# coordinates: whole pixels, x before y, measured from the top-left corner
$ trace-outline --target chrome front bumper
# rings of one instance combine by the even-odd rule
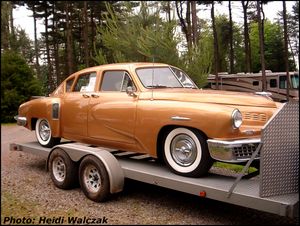
[[[21,117],[17,115],[18,116],[14,116],[14,119],[17,121],[17,125],[21,126],[25,126],[27,124],[27,120],[26,117]]]
[[[260,139],[246,139],[231,141],[224,141],[220,140],[208,139],[207,141],[210,154],[212,158],[216,160],[230,163],[234,163],[245,162],[249,160],[262,140]],[[258,153],[258,154],[255,158],[255,159],[259,159],[260,157],[260,153]]]

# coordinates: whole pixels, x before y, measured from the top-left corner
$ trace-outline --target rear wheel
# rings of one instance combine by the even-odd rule
[[[79,171],[79,177],[80,185],[85,195],[90,199],[97,202],[102,202],[106,200],[110,197],[110,183],[108,174],[106,169],[104,165],[101,160],[94,156],[90,155],[89,155],[85,157],[84,158],[80,164]]]
[[[164,159],[169,168],[177,174],[190,177],[200,177],[205,175],[208,171],[212,165],[213,161],[209,153],[207,143],[199,131],[191,129],[181,127],[171,130],[166,136],[164,142]]]
[[[36,123],[35,131],[38,142],[44,147],[52,147],[60,143],[60,138],[52,137],[52,132],[51,127],[47,119],[38,119]]]

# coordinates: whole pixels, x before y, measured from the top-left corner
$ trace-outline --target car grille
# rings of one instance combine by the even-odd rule
[[[267,117],[266,114],[262,113],[255,113],[251,112],[247,112],[243,114],[244,116],[243,118],[246,120],[263,121],[267,121]]]
[[[255,151],[258,145],[259,144],[254,144],[248,145],[250,144],[246,144],[244,145],[243,145],[239,147],[235,147],[233,148],[233,152],[237,159],[241,159],[250,158]],[[259,154],[255,157],[260,157],[260,152],[257,153]]]

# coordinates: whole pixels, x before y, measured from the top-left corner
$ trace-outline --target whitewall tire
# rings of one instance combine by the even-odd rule
[[[52,133],[51,126],[47,119],[38,119],[36,123],[35,130],[36,136],[39,143],[44,147],[52,147],[60,143],[60,138],[52,137]]]
[[[180,127],[172,130],[166,135],[164,142],[163,155],[164,153],[164,160],[171,170],[180,175],[191,177],[199,177],[205,175],[208,171],[212,165],[213,161],[209,153],[206,141],[203,137],[200,132],[194,129]]]

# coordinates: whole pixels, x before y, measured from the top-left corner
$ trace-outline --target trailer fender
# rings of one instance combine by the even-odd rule
[[[122,169],[118,161],[111,153],[104,149],[98,148],[94,148],[85,146],[81,146],[74,144],[71,143],[67,144],[61,144],[54,147],[52,149],[48,156],[47,162],[47,166],[48,168],[49,157],[54,149],[59,148],[63,150],[68,154],[72,161],[79,163],[84,157],[88,155],[92,155],[98,158],[104,165],[107,171],[109,178],[110,188],[110,192],[111,194],[119,192],[123,190],[124,182],[124,174]]]

